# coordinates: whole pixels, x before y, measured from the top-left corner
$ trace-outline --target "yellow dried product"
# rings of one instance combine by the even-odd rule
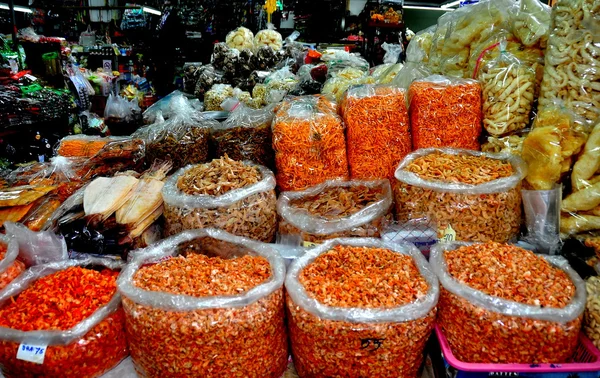
[[[443,243],[435,246],[430,257],[431,266],[440,281],[441,289],[439,305],[438,323],[454,354],[460,361],[471,363],[507,363],[521,364],[560,363],[568,361],[576,349],[585,306],[586,295],[584,282],[562,257],[542,256],[512,245],[492,242],[482,243]]]
[[[396,171],[396,181],[393,186],[397,220],[402,222],[424,219],[434,223],[437,227],[439,237],[454,233],[455,240],[468,241],[493,241],[506,242],[517,236],[520,230],[522,216],[520,186],[526,171],[525,165],[519,157],[511,155],[498,155],[458,149],[422,149],[407,156],[398,167]]]
[[[593,343],[597,348],[600,347],[600,278],[596,276],[592,276],[586,280],[587,300],[583,323],[583,330],[585,334]]]
[[[329,181],[303,191],[291,192],[282,192],[278,200],[278,208],[279,220],[278,237],[286,242],[296,244],[321,242],[325,240],[341,237],[380,237],[384,230],[391,222],[392,193],[388,180],[364,181]]]
[[[155,378],[170,376],[215,378],[220,377],[280,378],[288,365],[288,347],[284,320],[283,283],[285,275],[285,265],[278,253],[269,246],[214,229],[186,231],[143,250],[137,254],[118,280],[119,289],[123,294],[123,304],[132,359],[140,377]]]
[[[416,377],[423,358],[423,350],[433,327],[439,290],[437,281],[421,253],[414,246],[407,244],[388,244],[378,239],[361,238],[351,239],[332,239],[309,251],[301,258],[293,262],[286,277],[287,305],[292,353],[296,369],[301,377],[346,377],[350,378],[369,377]]]

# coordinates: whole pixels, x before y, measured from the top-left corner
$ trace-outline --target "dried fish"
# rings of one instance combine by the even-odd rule
[[[86,216],[97,215],[101,221],[106,219],[123,205],[133,194],[133,189],[137,184],[139,180],[131,176],[117,176],[112,178],[102,177],[96,179],[87,186],[84,192],[84,209]]]
[[[37,200],[53,190],[56,189],[56,186],[39,186],[25,185],[23,186],[13,187],[0,191],[0,207],[20,206],[29,204]]]

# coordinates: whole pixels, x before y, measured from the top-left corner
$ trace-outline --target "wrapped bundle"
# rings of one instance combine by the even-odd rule
[[[438,282],[421,253],[413,245],[401,243],[389,244],[378,239],[362,238],[344,238],[331,240],[309,251],[303,256],[293,262],[286,277],[287,305],[292,354],[300,377],[346,377],[350,378],[369,377],[415,377],[423,359],[423,350],[433,327],[439,293]]]
[[[448,149],[422,149],[408,155],[397,168],[394,189],[397,220],[404,222],[417,219],[425,219],[436,224],[440,238],[445,236],[464,241],[491,241],[507,242],[519,234],[522,216],[520,186],[526,171],[525,163],[518,156],[490,154],[466,150]]]
[[[285,275],[285,263],[277,252],[267,245],[232,235],[220,230],[206,229],[186,231],[163,241],[140,252],[126,268],[118,282],[119,289],[122,293],[132,358],[138,374],[143,377],[194,376],[209,378],[238,376],[252,378],[280,378],[287,366],[288,354],[283,297],[283,283]]]
[[[325,240],[340,237],[381,237],[384,230],[391,222],[392,193],[388,180],[364,181],[340,181],[334,180],[297,192],[282,192],[278,200],[277,207],[280,218],[278,236],[280,240],[294,244],[321,242]]]
[[[454,243],[442,243],[434,246],[430,258],[431,267],[440,280],[441,290],[439,305],[438,323],[454,354],[461,361],[471,363],[532,364],[545,363],[560,363],[568,361],[576,349],[586,301],[586,290],[584,282],[562,257],[538,256],[531,252],[511,245],[489,242],[482,244]]]
[[[254,38],[254,47],[259,48],[263,46],[270,46],[273,50],[278,51],[282,49],[283,43],[281,34],[275,30],[273,25],[269,24],[267,29],[261,30],[258,32]]]
[[[238,27],[232,31],[227,34],[226,39],[226,43],[228,47],[237,49],[238,50],[248,49],[252,49],[254,44],[254,36],[252,32],[248,29],[244,27]]]

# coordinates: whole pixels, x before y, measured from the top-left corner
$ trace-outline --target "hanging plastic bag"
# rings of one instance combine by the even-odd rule
[[[403,52],[403,48],[402,45],[398,44],[389,44],[384,42],[382,45],[382,49],[386,52],[383,59],[383,63],[395,64],[399,61],[401,53]]]
[[[169,376],[175,372],[184,376],[235,376],[280,378],[287,365],[288,356],[283,299],[283,284],[285,276],[285,263],[273,247],[215,229],[186,231],[137,252],[118,280],[128,325],[128,337],[133,361],[139,373],[148,376]],[[182,286],[163,285],[166,281],[148,287],[140,279],[149,269],[191,277],[185,272],[186,266],[196,272],[223,275],[225,280],[252,275],[252,279],[263,272],[262,280],[256,279],[241,290],[239,285],[231,293],[226,291],[228,285],[198,281],[184,283],[190,287],[181,291]],[[260,269],[233,268],[238,260],[245,267],[259,265]],[[203,261],[204,268],[194,265],[194,261]]]

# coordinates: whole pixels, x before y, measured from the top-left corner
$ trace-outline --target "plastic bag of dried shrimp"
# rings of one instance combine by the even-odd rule
[[[25,270],[25,265],[22,261],[18,260],[19,249],[18,244],[13,238],[4,235],[0,235],[0,291]]]
[[[288,294],[286,298],[292,353],[296,369],[301,377],[346,377],[350,378],[367,377],[415,377],[423,359],[423,350],[433,327],[439,293],[438,282],[420,251],[411,244],[387,243],[379,239],[367,238],[343,238],[330,240],[311,250],[293,262],[288,271],[285,284]]]
[[[280,378],[286,368],[288,356],[286,331],[284,321],[283,284],[286,264],[273,247],[215,229],[186,231],[137,252],[117,282],[122,295],[132,358],[139,375],[144,377],[195,376],[207,378],[218,377]]]
[[[23,273],[0,292],[0,366],[5,377],[47,377],[51,378],[68,377],[98,377],[115,366],[128,355],[124,315],[121,306],[121,296],[117,293],[116,278],[123,264],[111,260],[88,257],[80,260],[69,260],[34,266]]]
[[[496,154],[449,148],[439,149],[429,148],[416,151],[408,155],[399,165],[395,174],[397,180],[393,185],[397,220],[403,222],[415,219],[427,219],[437,225],[438,236],[448,241],[487,241],[508,242],[519,234],[522,218],[520,186],[526,172],[526,166],[520,157],[508,154]]]
[[[332,180],[302,191],[281,193],[277,203],[277,210],[279,215],[278,240],[283,244],[302,244],[306,246],[313,243],[340,237],[380,237],[384,230],[391,222],[392,193],[388,179],[371,181],[346,181]]]
[[[276,208],[275,179],[273,173],[265,167],[249,162],[237,162],[226,156],[205,164],[186,166],[178,171],[168,179],[163,189],[165,228],[166,235],[172,235],[188,229],[219,228],[237,235],[265,242],[272,242],[275,236],[277,219]]]
[[[563,257],[536,255],[532,252],[511,245],[490,242],[482,244],[466,243],[441,243],[433,247],[430,259],[431,266],[440,281],[441,291],[439,304],[438,323],[454,354],[461,361],[471,363],[521,363],[526,364],[567,362],[576,349],[586,302],[586,288],[584,282]]]

